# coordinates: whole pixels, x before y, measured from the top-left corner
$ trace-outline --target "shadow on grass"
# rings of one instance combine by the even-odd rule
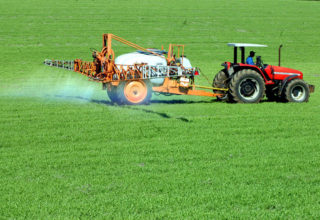
[[[219,103],[224,103],[233,105],[234,104],[238,104],[240,103],[232,102],[222,102],[215,99],[214,100],[206,101],[190,101],[184,100],[174,99],[172,100],[151,100],[150,104],[199,104],[204,103],[202,104]],[[129,108],[133,109],[132,107],[134,106],[130,105],[119,105],[106,100],[103,100],[91,99],[80,96],[69,96],[57,95],[54,97],[69,99],[74,99],[83,100],[83,101],[106,105],[111,106],[117,106],[123,108]],[[263,99],[258,103],[256,104],[263,103],[286,103],[282,100],[273,100]],[[152,110],[136,108],[143,111],[144,110],[147,112]],[[255,103],[250,103],[253,104]]]
[[[151,103],[166,104],[192,104],[207,103],[213,103],[218,102],[217,100],[205,101],[194,101],[178,100],[151,100]]]
[[[165,113],[159,112],[152,110],[141,108],[136,107],[128,105],[118,105],[106,100],[103,100],[91,99],[80,96],[71,96],[55,95],[55,97],[59,98],[68,99],[72,99],[85,101],[101,105],[112,106],[116,106],[120,108],[124,108],[132,110],[141,111],[148,113],[155,114],[163,118],[170,119],[176,119],[185,122],[191,122],[190,120],[184,117],[173,117]],[[210,102],[201,101],[199,102],[190,101],[178,100],[167,100],[169,101],[161,100],[154,100],[156,101],[151,101],[151,103],[157,103],[176,104],[174,103],[184,104],[189,103],[187,104],[196,103],[212,103]]]

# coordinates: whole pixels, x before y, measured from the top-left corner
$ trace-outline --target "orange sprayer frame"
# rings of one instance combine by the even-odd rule
[[[74,71],[78,72],[89,77],[91,80],[103,83],[103,88],[106,88],[106,83],[115,86],[119,85],[120,81],[137,80],[144,80],[142,70],[146,64],[125,65],[115,65],[115,54],[112,48],[112,41],[113,39],[138,50],[144,51],[160,57],[166,59],[168,66],[175,66],[176,56],[175,58],[174,49],[177,48],[178,57],[182,57],[180,67],[184,69],[183,65],[184,45],[174,44],[169,44],[168,56],[166,57],[124,39],[113,34],[109,33],[107,34],[103,34],[103,47],[101,52],[95,51],[93,52],[94,62],[87,62],[77,59],[74,62]],[[154,92],[175,94],[184,95],[190,95],[214,97],[224,95],[219,93],[214,93],[211,91],[226,91],[229,89],[224,89],[194,85],[194,75],[190,76],[183,76],[165,77],[164,83],[160,86],[155,86],[152,88]],[[183,85],[178,81],[183,77],[188,77],[189,81],[188,85]],[[210,92],[202,90],[197,90],[196,88],[211,90]]]

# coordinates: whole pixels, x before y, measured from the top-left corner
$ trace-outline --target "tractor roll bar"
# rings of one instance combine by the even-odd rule
[[[237,48],[239,47],[241,51],[241,62],[244,63],[245,63],[245,47],[267,47],[267,45],[254,44],[246,43],[228,43],[228,46],[233,46],[234,48],[234,63],[238,63],[237,60]]]

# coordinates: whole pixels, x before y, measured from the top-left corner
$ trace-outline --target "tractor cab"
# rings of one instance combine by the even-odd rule
[[[263,62],[261,58],[262,57],[257,55],[255,63],[253,60],[253,64],[247,64],[246,61],[246,49],[247,47],[256,48],[268,47],[269,46],[260,44],[242,43],[228,43],[227,45],[231,47],[234,47],[233,62],[226,62],[222,64],[223,67],[224,65],[226,70],[229,74],[229,76],[233,75],[236,72],[245,69],[250,69],[260,73],[267,85],[268,84],[273,84],[275,83],[271,80],[272,78],[273,67],[271,65],[265,64]],[[239,47],[240,57],[240,61],[238,58],[238,49]]]
[[[245,52],[247,47],[253,47],[257,48],[268,47],[267,45],[258,44],[242,43],[228,43],[228,46],[234,47],[234,56],[233,63],[229,62],[226,62],[222,64],[228,72],[230,76],[234,73],[241,70],[246,69],[250,69],[255,71],[259,73],[263,78],[267,86],[268,85],[272,85],[276,83],[275,80],[279,80],[281,81],[287,78],[287,77],[296,76],[301,79],[303,79],[303,75],[300,71],[288,68],[282,67],[280,65],[280,54],[282,46],[280,44],[279,51],[279,66],[264,64],[260,56],[256,56],[256,61],[253,65],[247,64],[245,59],[246,55]],[[238,57],[238,48],[240,48],[241,58],[240,63]]]
[[[238,64],[238,48],[240,48],[241,56],[241,64],[246,64],[245,59],[246,55],[245,54],[245,48],[248,47],[267,47],[267,45],[254,44],[244,43],[228,43],[228,46],[230,46],[234,47],[234,59],[233,64]],[[257,56],[257,60],[256,64],[262,65],[262,63],[261,56]]]

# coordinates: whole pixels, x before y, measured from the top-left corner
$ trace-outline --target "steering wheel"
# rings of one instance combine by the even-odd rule
[[[263,68],[264,67],[263,62],[261,58],[261,56],[257,56],[256,61],[256,65],[261,68]]]

